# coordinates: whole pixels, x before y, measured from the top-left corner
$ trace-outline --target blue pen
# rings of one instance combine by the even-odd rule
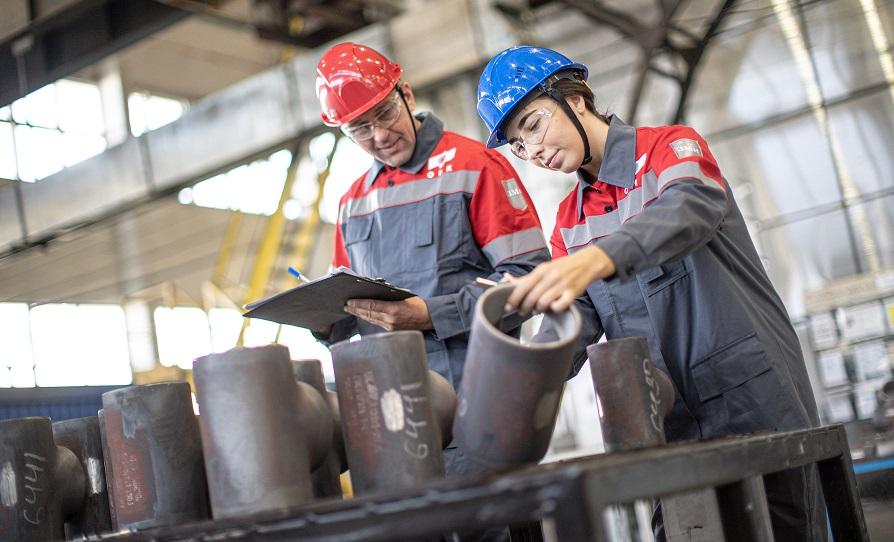
[[[307,278],[302,275],[299,271],[292,267],[288,267],[288,270],[287,268],[288,273],[296,278],[301,281],[306,282],[310,282]]]

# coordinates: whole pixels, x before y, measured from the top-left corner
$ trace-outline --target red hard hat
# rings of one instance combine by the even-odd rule
[[[330,126],[338,126],[347,123],[363,114],[384,99],[395,87],[400,79],[402,71],[399,65],[390,61],[383,55],[370,47],[349,42],[345,42],[332,47],[323,55],[317,66],[316,89],[322,111],[321,116],[324,123]]]

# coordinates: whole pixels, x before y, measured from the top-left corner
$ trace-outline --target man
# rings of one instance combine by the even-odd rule
[[[383,278],[394,285],[411,290],[419,296],[396,302],[358,299],[349,301],[344,310],[352,316],[334,325],[325,338],[329,343],[345,339],[356,333],[369,334],[390,330],[420,330],[424,335],[429,366],[458,388],[461,381],[475,302],[484,289],[473,282],[481,276],[498,282],[504,273],[523,275],[550,258],[532,201],[505,157],[475,141],[443,129],[442,123],[431,112],[413,116],[416,103],[410,84],[400,81],[401,68],[373,49],[355,43],[342,43],[325,52],[317,67],[316,87],[324,123],[338,127],[376,160],[368,172],[351,186],[340,202],[333,266],[346,266],[363,275]],[[448,474],[477,471],[455,448],[449,446],[444,455]]]

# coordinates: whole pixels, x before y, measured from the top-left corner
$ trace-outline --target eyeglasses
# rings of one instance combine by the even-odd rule
[[[345,125],[341,126],[342,132],[356,142],[366,141],[372,139],[374,135],[374,129],[377,127],[388,128],[394,124],[399,117],[401,112],[401,100],[399,94],[394,93],[386,102],[382,104],[372,120],[373,121],[352,125]]]
[[[510,147],[512,152],[521,159],[526,160],[530,158],[526,145],[538,145],[542,142],[549,127],[558,103],[554,103],[551,107],[541,107],[525,114],[522,118],[523,125],[519,130],[519,135],[509,139]]]

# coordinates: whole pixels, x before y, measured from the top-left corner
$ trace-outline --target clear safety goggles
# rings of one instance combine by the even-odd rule
[[[372,139],[374,135],[375,127],[388,128],[393,125],[400,116],[402,101],[398,93],[393,93],[390,98],[380,105],[378,110],[371,121],[366,121],[356,124],[349,124],[341,126],[342,132],[356,142],[366,141]]]
[[[518,131],[518,134],[509,138],[511,152],[524,161],[530,158],[526,145],[537,145],[541,143],[545,137],[558,104],[556,101],[551,106],[547,106],[538,108],[523,114],[520,120],[522,124]]]

